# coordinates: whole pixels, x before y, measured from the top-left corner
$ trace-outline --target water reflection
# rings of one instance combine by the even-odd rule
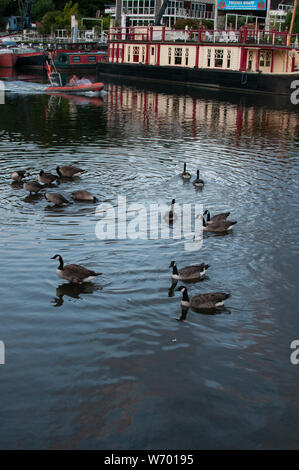
[[[101,287],[91,282],[80,284],[66,283],[59,285],[56,289],[56,297],[54,297],[53,302],[55,307],[59,307],[63,305],[64,301],[64,295],[76,299],[80,299],[82,294],[92,294],[94,291],[103,289]]]

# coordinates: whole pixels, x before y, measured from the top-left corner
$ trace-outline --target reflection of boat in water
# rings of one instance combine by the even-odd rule
[[[100,91],[104,88],[104,84],[100,82],[97,83],[85,84],[61,86],[51,86],[47,88],[46,87],[46,92],[57,93],[78,94],[88,92],[96,92]]]
[[[49,92],[47,93],[51,95],[51,97],[64,98],[68,99],[72,104],[79,105],[86,105],[91,104],[95,106],[102,106],[103,102],[102,98],[97,96],[92,97],[86,96],[81,96],[72,94],[64,93],[59,93]]]

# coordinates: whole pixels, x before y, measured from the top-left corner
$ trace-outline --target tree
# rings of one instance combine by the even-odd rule
[[[55,6],[53,2],[53,0],[35,0],[33,3],[31,12],[32,20],[36,21],[40,21],[44,15],[48,12],[56,11],[55,10]]]
[[[293,28],[292,34],[298,34],[299,32],[299,2],[296,9],[296,13]],[[287,13],[285,21],[282,29],[285,30],[286,28],[290,29],[291,21],[292,17],[292,13],[291,11]]]
[[[39,32],[42,34],[49,34],[59,28],[59,19],[62,13],[61,11],[52,11],[45,14],[42,19],[39,28]]]

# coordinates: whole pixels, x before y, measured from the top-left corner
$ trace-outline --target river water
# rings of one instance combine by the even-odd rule
[[[0,339],[5,345],[5,364],[0,366],[0,448],[17,449],[241,449],[298,448],[299,400],[297,395],[299,367],[290,362],[290,343],[299,338],[298,296],[296,292],[299,272],[298,261],[298,109],[282,98],[183,89],[179,87],[128,82],[101,77],[106,89],[99,97],[48,96],[37,78],[24,76],[6,81],[5,103],[0,106],[1,321]],[[27,169],[34,180],[41,169],[55,173],[56,165],[74,164],[85,170],[80,178],[61,182],[57,190],[68,198],[75,189],[87,189],[105,203],[116,208],[119,196],[126,197],[127,204],[169,204],[174,197],[177,204],[201,204],[213,214],[229,210],[231,220],[237,221],[232,233],[225,236],[205,235],[200,250],[187,250],[183,239],[148,239],[148,228],[141,228],[142,238],[98,238],[95,231],[100,217],[93,203],[75,203],[63,208],[52,208],[42,196],[29,197],[21,185],[11,184],[10,173],[15,169]],[[185,322],[179,322],[181,294],[175,290],[170,297],[171,271],[168,266],[173,259],[181,267],[204,262],[210,265],[207,278],[200,283],[188,284],[189,294],[223,291],[231,294],[224,309],[214,316],[189,310]],[[77,263],[104,274],[85,285],[71,285],[56,276],[57,261],[50,258],[59,253],[67,263]],[[179,178],[185,161],[193,176],[198,168],[206,184],[201,192]]]

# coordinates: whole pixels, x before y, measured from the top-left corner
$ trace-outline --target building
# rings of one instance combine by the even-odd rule
[[[158,18],[161,8],[166,6],[165,10],[162,19],[161,24],[171,27],[175,24],[178,19],[185,19],[208,20],[214,21],[215,15],[215,0],[190,0],[192,1],[174,0],[168,1],[167,5],[161,0],[116,0],[116,19],[120,25],[127,26],[147,26],[154,25]]]

